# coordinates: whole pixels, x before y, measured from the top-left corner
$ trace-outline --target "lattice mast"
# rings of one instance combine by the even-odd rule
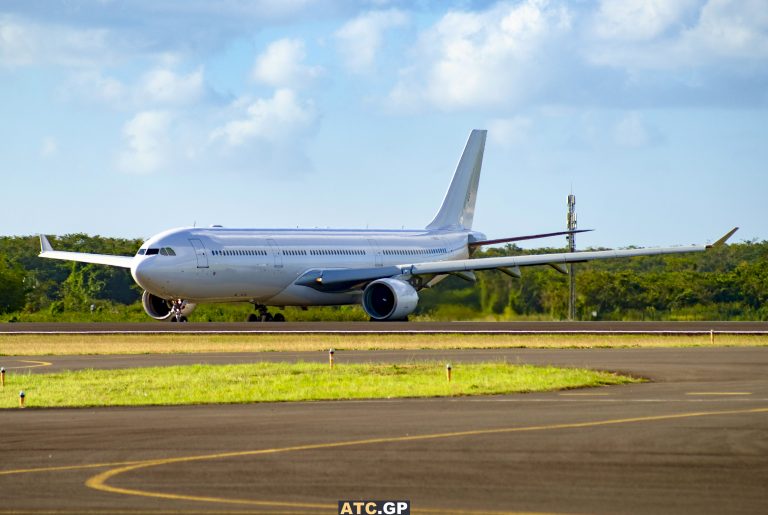
[[[575,274],[574,263],[568,264],[569,276],[569,293],[568,320],[575,320],[575,305],[576,301],[575,278]],[[574,231],[577,227],[577,218],[575,210],[575,195],[569,193],[567,200],[568,209],[567,218],[567,230]],[[575,252],[575,235],[572,233],[567,236],[568,252]]]

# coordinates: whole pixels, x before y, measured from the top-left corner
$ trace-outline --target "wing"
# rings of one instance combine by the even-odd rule
[[[53,259],[74,261],[88,263],[100,264],[120,267],[125,268],[130,268],[133,261],[133,257],[112,255],[83,253],[77,252],[55,251],[48,240],[45,235],[40,235],[41,251],[38,257]]]
[[[703,252],[710,248],[722,246],[739,228],[735,228],[711,245],[668,247],[562,253],[473,259],[407,264],[386,267],[357,269],[314,269],[305,273],[297,279],[296,284],[311,287],[319,291],[330,292],[348,291],[360,288],[372,281],[387,277],[450,274],[458,274],[481,270],[499,270],[509,275],[518,276],[520,267],[539,265],[550,265],[562,271],[562,265],[597,260],[643,256]]]

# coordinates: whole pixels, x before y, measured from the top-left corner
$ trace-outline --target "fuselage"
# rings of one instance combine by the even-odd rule
[[[158,297],[184,299],[191,302],[226,302],[239,301],[282,306],[336,305],[359,303],[361,291],[329,293],[294,284],[297,278],[311,269],[341,269],[385,267],[395,265],[464,259],[468,257],[468,240],[470,235],[482,240],[483,234],[468,231],[288,229],[239,229],[213,227],[172,229],[154,236],[145,242],[139,250],[131,269],[134,279],[142,288]]]

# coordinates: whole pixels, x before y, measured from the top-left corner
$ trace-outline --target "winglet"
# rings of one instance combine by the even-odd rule
[[[53,251],[54,250],[50,243],[45,235],[41,234],[40,233],[41,254],[42,252],[46,252]]]
[[[727,241],[727,240],[740,228],[736,227],[730,231],[714,243],[706,246],[708,247],[706,248],[715,248],[723,246]]]

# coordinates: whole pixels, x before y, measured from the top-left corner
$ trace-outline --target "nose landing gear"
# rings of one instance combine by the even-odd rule
[[[187,303],[182,299],[174,299],[171,304],[171,311],[170,322],[188,322],[187,317],[183,313],[184,308],[185,308]]]
[[[254,313],[250,314],[247,319],[248,322],[284,322],[285,318],[282,313],[278,313],[274,315],[270,314],[268,310],[267,306],[260,304],[254,304],[255,309],[259,312],[258,314]]]

